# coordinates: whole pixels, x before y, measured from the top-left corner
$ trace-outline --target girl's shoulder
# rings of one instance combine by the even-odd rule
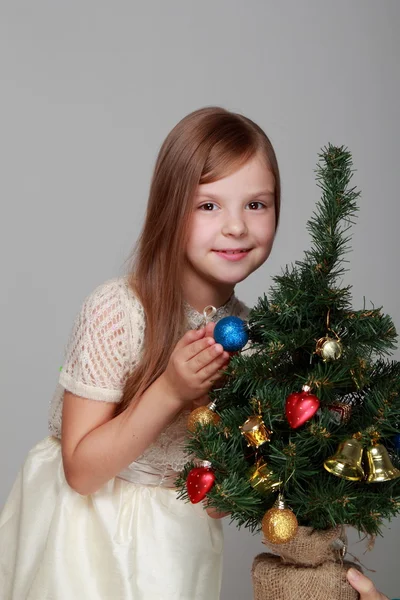
[[[107,279],[95,287],[85,298],[77,316],[74,329],[81,328],[86,322],[86,329],[93,331],[101,329],[101,338],[107,333],[111,335],[122,334],[125,346],[130,346],[130,354],[137,356],[143,344],[145,328],[145,315],[143,306],[130,285],[128,274]]]
[[[64,351],[64,362],[58,382],[66,389],[88,398],[114,401],[118,399],[127,373],[139,360],[144,338],[145,325],[142,305],[130,288],[127,277],[122,276],[109,279],[96,286],[83,300],[74,320]]]
[[[100,305],[104,307],[108,305],[112,305],[118,309],[122,309],[131,317],[144,318],[144,309],[139,299],[130,285],[128,275],[121,275],[105,280],[94,288],[87,296],[84,301],[84,304]]]
[[[114,277],[99,284],[85,297],[75,317],[64,351],[64,358],[55,392],[50,405],[49,416],[49,427],[52,434],[61,439],[62,410],[64,390],[89,399],[117,403],[121,400],[125,383],[129,374],[139,361],[143,344],[145,327],[143,309],[129,285],[127,277]]]

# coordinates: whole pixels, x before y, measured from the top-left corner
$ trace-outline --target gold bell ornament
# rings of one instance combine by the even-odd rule
[[[198,407],[191,412],[188,418],[187,427],[191,432],[195,432],[197,425],[203,426],[211,424],[217,424],[220,420],[220,416],[215,412],[216,406],[216,402],[214,401],[207,405]]]
[[[366,483],[371,483],[387,481],[394,479],[400,476],[400,471],[392,465],[387,449],[381,444],[375,444],[365,450],[366,464],[368,467],[368,475],[366,479]]]
[[[282,481],[277,481],[274,473],[264,461],[258,460],[255,465],[251,467],[248,471],[249,481],[250,485],[260,493],[267,495],[274,491],[282,485]]]
[[[282,494],[279,494],[273,508],[269,509],[265,514],[262,520],[262,531],[267,541],[274,544],[286,543],[296,536],[298,525],[297,519],[292,510],[286,507]]]
[[[364,479],[364,472],[362,464],[363,450],[362,444],[356,438],[352,438],[341,443],[333,456],[324,461],[324,468],[332,474],[350,481],[360,481]]]
[[[257,448],[266,442],[270,442],[272,431],[267,428],[264,423],[261,415],[253,415],[247,419],[243,425],[239,426],[242,435],[246,438],[248,446],[252,446]]]

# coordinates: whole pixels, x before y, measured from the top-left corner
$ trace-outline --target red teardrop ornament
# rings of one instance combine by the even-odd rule
[[[193,504],[199,502],[205,498],[207,493],[212,487],[215,481],[215,475],[211,469],[207,467],[196,467],[189,472],[186,483],[188,493],[190,500]]]
[[[286,416],[290,426],[293,428],[298,428],[311,418],[319,408],[320,404],[318,397],[313,394],[309,393],[311,387],[307,386],[303,386],[303,391],[290,394],[287,399],[285,408]]]

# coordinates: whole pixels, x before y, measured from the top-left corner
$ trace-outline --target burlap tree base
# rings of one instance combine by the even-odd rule
[[[252,568],[252,576],[254,595],[254,600],[357,600],[359,596],[346,580],[346,572],[351,566],[361,571],[359,566],[342,559],[342,553],[331,545],[339,538],[347,544],[344,533],[341,527],[322,531],[314,530],[308,527],[299,527],[296,537],[286,544],[271,544],[264,541],[268,548],[280,556],[267,553],[263,553],[255,557]]]

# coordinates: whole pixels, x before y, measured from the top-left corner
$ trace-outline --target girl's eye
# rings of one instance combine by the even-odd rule
[[[249,206],[251,210],[258,210],[262,208],[265,208],[265,206],[262,202],[256,201],[252,201],[254,202],[251,202],[247,205]]]
[[[206,203],[200,206],[199,205],[199,209],[206,211],[212,211],[214,206],[215,207],[217,206],[213,203],[209,202],[210,203]]]

